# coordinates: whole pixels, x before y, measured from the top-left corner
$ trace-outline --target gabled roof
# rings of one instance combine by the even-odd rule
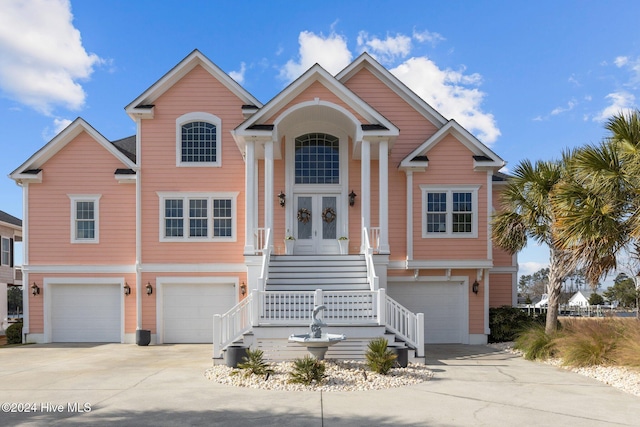
[[[61,132],[9,175],[9,177],[17,181],[34,181],[41,180],[41,170],[44,164],[76,137],[83,132],[87,132],[96,142],[103,146],[106,150],[123,163],[126,168],[135,169],[137,168],[135,163],[117,147],[98,132],[82,118],[77,118]]]
[[[134,121],[136,116],[149,117],[153,117],[154,104],[157,99],[196,66],[200,65],[232,92],[245,104],[261,107],[261,103],[227,74],[223,71],[197,49],[193,51],[161,78],[129,104],[124,109]]]
[[[365,68],[377,77],[381,81],[433,124],[439,128],[447,123],[447,119],[411,90],[388,70],[384,67],[366,52],[364,52],[342,71],[336,75],[336,79],[343,83],[345,83],[362,69]]]
[[[128,137],[113,141],[112,144],[127,157],[134,162],[136,162],[136,136],[134,135]]]
[[[257,112],[237,127],[233,132],[234,137],[239,146],[243,146],[245,137],[257,137],[271,135],[273,123],[264,123],[271,117],[283,108],[292,100],[315,82],[320,83],[366,120],[369,123],[361,123],[357,132],[361,134],[363,132],[368,135],[374,135],[395,138],[399,133],[399,129],[391,122],[344,85],[317,63],[267,103]],[[310,101],[310,105],[314,103],[321,105],[325,101],[317,100]],[[351,113],[344,111],[349,116]]]
[[[505,166],[506,162],[495,153],[482,143],[474,136],[454,120],[450,120],[433,135],[402,160],[399,168],[424,168],[428,166],[428,161],[416,161],[416,159],[421,159],[426,158],[428,151],[444,139],[447,135],[452,135],[457,139],[471,151],[474,163],[474,170],[483,170],[490,169],[497,170]]]
[[[21,228],[22,226],[22,220],[19,219],[5,212],[0,210],[0,223],[2,223],[17,227],[17,228]]]

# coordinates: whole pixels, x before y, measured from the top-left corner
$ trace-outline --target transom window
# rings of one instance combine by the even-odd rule
[[[161,220],[160,241],[191,240],[218,240],[235,241],[235,201],[237,194],[218,193],[214,194],[192,194],[188,195],[182,194],[159,193],[161,200]]]
[[[310,133],[301,136],[295,139],[295,184],[339,184],[339,166],[340,162],[339,149],[339,139],[331,135],[323,133]]]
[[[220,166],[220,160],[221,148],[220,144],[221,130],[221,120],[217,117],[211,114],[202,112],[192,112],[176,118],[176,166],[187,167]]]
[[[423,237],[477,237],[477,193],[479,187],[463,188],[456,187],[448,188],[436,188],[429,186],[421,186],[423,194]]]
[[[98,243],[99,239],[99,195],[74,195],[70,196],[71,202],[71,243]]]

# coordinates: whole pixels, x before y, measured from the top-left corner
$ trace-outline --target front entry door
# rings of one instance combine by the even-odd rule
[[[296,226],[296,240],[294,253],[299,255],[316,254],[339,254],[339,249],[337,238],[337,231],[340,223],[337,202],[338,198],[337,195],[318,194],[300,194],[296,196],[296,215],[294,219]]]

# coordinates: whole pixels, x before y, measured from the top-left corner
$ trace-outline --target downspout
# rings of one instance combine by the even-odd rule
[[[23,344],[27,342],[26,338],[29,333],[29,288],[29,253],[28,249],[29,245],[28,232],[29,229],[28,224],[29,213],[28,209],[29,187],[29,183],[17,183],[22,187],[23,193],[22,209],[23,211],[22,230],[23,248],[23,270],[22,269],[23,277],[22,276],[23,284],[23,319],[22,340]],[[26,270],[24,267],[27,266]]]
[[[136,117],[136,162],[138,167],[136,181],[136,268],[136,338],[139,336],[138,331],[142,329],[142,239],[141,220],[142,216],[141,209],[142,205],[141,196],[142,181],[141,154],[141,117]]]

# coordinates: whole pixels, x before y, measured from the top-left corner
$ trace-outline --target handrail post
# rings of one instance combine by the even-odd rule
[[[386,296],[386,291],[383,287],[383,289],[377,289],[378,303],[377,311],[378,321],[378,325],[386,325],[386,303],[387,305]]]
[[[263,298],[262,291],[254,290],[250,296],[251,298],[249,311],[251,312],[251,325],[255,327],[255,326],[259,326],[260,312],[260,307],[262,306]]]
[[[424,357],[424,313],[417,313],[416,317],[417,317],[416,339],[417,347],[417,357]]]
[[[321,289],[316,289],[314,292],[314,306],[324,305],[323,304],[323,290]]]
[[[213,316],[213,358],[221,357],[222,329],[222,322],[220,313]]]

